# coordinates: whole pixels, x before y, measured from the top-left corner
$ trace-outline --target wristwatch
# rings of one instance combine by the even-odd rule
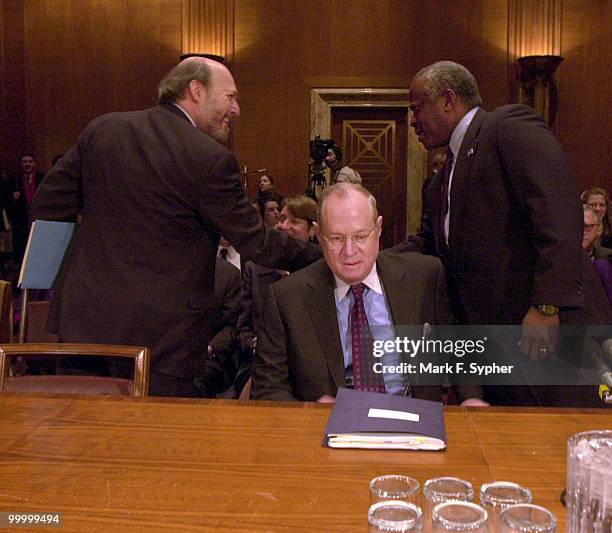
[[[549,304],[541,304],[535,306],[538,311],[543,315],[547,317],[557,316],[559,313],[559,307]]]

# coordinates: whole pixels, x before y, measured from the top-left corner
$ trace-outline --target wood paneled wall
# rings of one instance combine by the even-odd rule
[[[486,109],[507,103],[514,92],[507,74],[512,60],[508,53],[509,0],[266,0],[233,0],[234,54],[231,66],[239,88],[242,114],[233,136],[233,147],[241,163],[253,169],[265,167],[282,181],[278,185],[282,193],[300,192],[306,187],[310,113],[310,90],[314,87],[406,87],[417,69],[441,58],[463,62],[478,78]],[[0,88],[2,92],[1,157],[14,166],[21,149],[34,150],[45,169],[52,156],[67,149],[90,119],[107,111],[144,108],[155,102],[157,83],[176,62],[185,37],[181,21],[186,3],[181,0],[3,0],[0,12],[2,59]],[[602,0],[562,0],[561,52],[566,58],[557,73],[560,103],[557,118],[557,133],[568,154],[574,172],[582,187],[597,181],[610,187],[609,63],[611,48],[609,2]]]

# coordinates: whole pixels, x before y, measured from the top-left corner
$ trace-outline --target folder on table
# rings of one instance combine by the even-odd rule
[[[442,403],[405,397],[340,388],[325,431],[324,446],[336,448],[403,449],[416,450],[443,450],[446,446],[446,436]]]
[[[76,224],[71,222],[63,222],[36,220],[32,224],[23,260],[18,282],[19,287],[25,289],[51,289],[63,262],[68,247],[71,241]]]

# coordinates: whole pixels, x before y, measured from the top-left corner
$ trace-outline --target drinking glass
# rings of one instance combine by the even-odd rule
[[[387,500],[377,502],[370,506],[368,513],[369,533],[381,532],[392,533],[398,532],[405,533],[420,533],[422,530],[422,513],[420,508],[414,504],[399,500]]]
[[[463,501],[448,501],[435,506],[432,512],[433,533],[442,533],[450,531],[458,532],[463,531],[468,531],[472,533],[488,533],[487,520],[487,511],[483,508],[475,503]]]
[[[385,500],[399,500],[418,505],[418,493],[420,485],[417,480],[407,476],[399,475],[384,475],[372,479],[370,483],[370,504]]]
[[[566,501],[568,517],[568,524],[567,529],[569,533],[600,533],[609,532],[612,528],[612,484],[610,472],[612,472],[612,430],[596,430],[576,434],[568,440],[567,465],[567,486]]]
[[[500,514],[500,522],[501,526],[500,533],[555,533],[557,521],[554,515],[549,511],[543,507],[531,504],[517,504],[506,507]]]
[[[490,530],[495,532],[499,531],[499,517],[502,510],[511,505],[523,503],[531,503],[532,495],[529,490],[515,483],[504,481],[498,481],[482,484],[480,491],[480,505],[487,510],[488,516],[488,526]]]
[[[441,477],[431,479],[426,481],[423,487],[423,520],[426,531],[431,531],[432,517],[432,512],[434,507],[439,504],[450,500],[469,501],[473,501],[474,497],[474,491],[471,483],[465,480],[454,477]]]

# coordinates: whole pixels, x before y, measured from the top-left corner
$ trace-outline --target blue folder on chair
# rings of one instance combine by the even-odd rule
[[[71,222],[63,222],[36,220],[32,224],[23,260],[18,282],[18,286],[23,289],[51,289],[60,269],[75,229],[76,224]]]

